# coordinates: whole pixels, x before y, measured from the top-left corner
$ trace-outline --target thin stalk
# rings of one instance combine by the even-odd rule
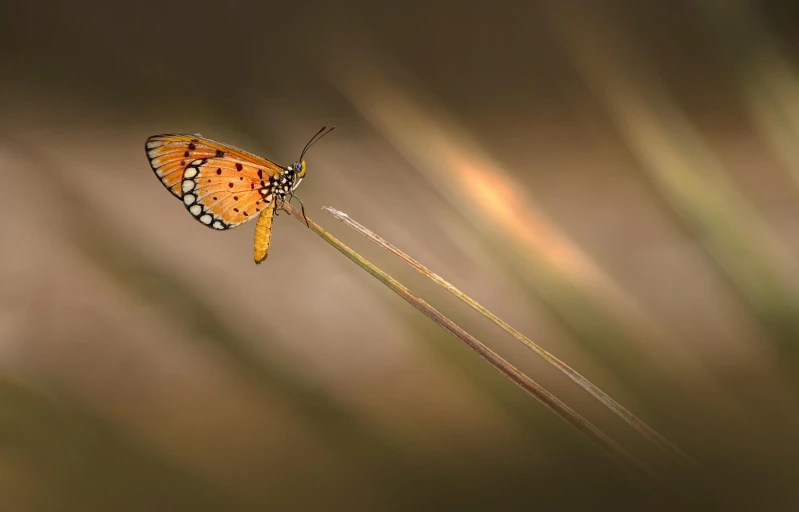
[[[329,207],[323,207],[327,212],[377,245],[390,252],[494,323],[522,343],[581,387],[661,450],[681,465],[696,470],[698,465],[693,459],[649,426],[572,368],[499,318],[473,299],[414,259],[344,213]]]
[[[411,292],[403,285],[368,261],[311,220],[306,218],[286,201],[281,208],[305,225],[307,220],[308,227],[332,246],[437,324],[459,339],[497,370],[547,407],[599,447],[603,451],[629,471],[640,478],[644,475],[652,477],[653,473],[631,454],[592,424],[553,395],[449,319],[422,299]]]

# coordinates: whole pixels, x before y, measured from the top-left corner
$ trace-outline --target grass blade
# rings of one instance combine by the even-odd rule
[[[311,220],[306,218],[292,206],[286,202],[282,208],[302,223],[307,225],[311,230],[426,316],[455,336],[505,376],[539,401],[576,429],[629,471],[638,476],[648,475],[652,477],[652,472],[631,454],[595,426],[553,395],[449,319],[422,299],[411,292],[403,285],[368,261]]]
[[[691,468],[699,467],[694,460],[648,425],[637,417],[575,370],[499,318],[473,299],[414,259],[344,213],[330,207],[323,207],[323,209],[345,224],[376,244],[399,258],[423,275],[443,288],[481,314],[522,343],[585,390],[605,406],[678,463]]]

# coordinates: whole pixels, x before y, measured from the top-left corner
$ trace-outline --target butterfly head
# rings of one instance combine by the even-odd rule
[[[305,176],[306,172],[306,162],[302,160],[296,162],[293,166],[293,169],[295,173],[297,178],[302,178]]]

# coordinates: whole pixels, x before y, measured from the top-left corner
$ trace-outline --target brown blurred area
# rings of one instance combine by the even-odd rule
[[[734,0],[463,2],[144,2],[130,4],[101,2],[8,2],[0,10],[0,173],[4,195],[0,242],[0,511],[361,510],[697,509],[795,510],[799,505],[799,82],[796,2]],[[338,129],[308,152],[308,176],[298,190],[309,216],[430,302],[665,475],[665,492],[647,488],[626,474],[579,434],[287,215],[276,218],[269,259],[257,268],[251,260],[253,224],[218,234],[196,223],[154,177],[144,153],[144,140],[155,133],[200,133],[286,164],[293,162],[309,137],[324,124]],[[319,210],[324,204],[340,209],[415,257],[583,374],[703,464],[713,478],[699,482],[682,479],[637,434],[517,342]]]

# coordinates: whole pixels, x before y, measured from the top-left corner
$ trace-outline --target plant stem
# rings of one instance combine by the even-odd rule
[[[652,472],[631,454],[606,435],[595,426],[553,395],[449,319],[422,299],[411,292],[403,285],[368,261],[308,218],[307,226],[327,242],[437,324],[459,339],[496,369],[567,422],[628,470],[637,476],[653,476]],[[292,206],[286,202],[282,208],[302,223],[306,225],[306,218]]]
[[[323,207],[323,209],[345,224],[381,247],[390,252],[481,314],[529,348],[576,383],[651,442],[677,462],[691,469],[695,469],[699,466],[694,460],[648,425],[634,415],[579,373],[499,318],[473,299],[414,259],[344,213],[330,207]]]

